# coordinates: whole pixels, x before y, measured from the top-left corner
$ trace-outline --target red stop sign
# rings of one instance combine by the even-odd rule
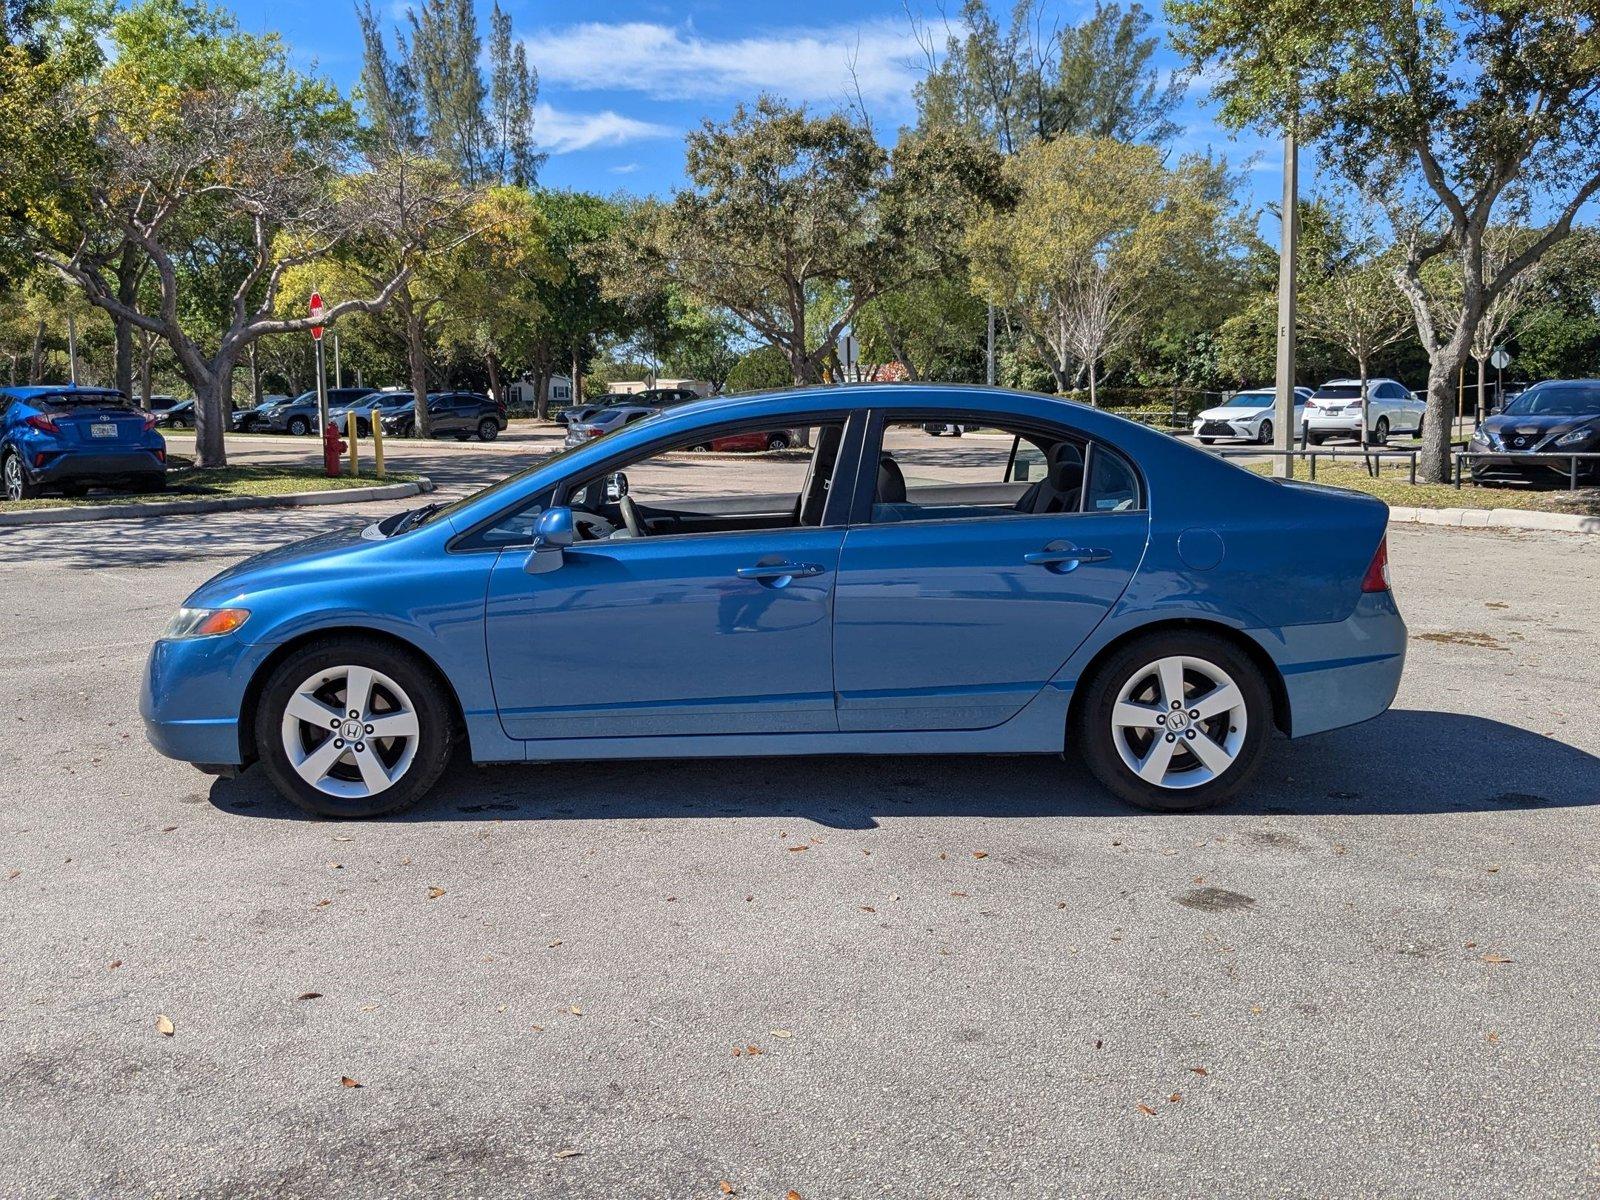
[[[324,310],[323,303],[319,293],[315,292],[311,295],[309,313],[310,317],[319,322],[311,327],[311,334],[314,340],[319,341],[323,338],[324,326],[320,323]]]

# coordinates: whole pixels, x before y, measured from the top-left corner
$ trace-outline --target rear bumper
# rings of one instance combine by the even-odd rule
[[[164,474],[167,467],[156,449],[140,448],[133,450],[83,452],[69,450],[55,454],[39,467],[33,467],[29,458],[23,461],[30,478],[40,484],[47,485],[83,480],[135,479]]]
[[[1313,417],[1308,415],[1304,421],[1304,427],[1310,432],[1333,433],[1346,433],[1354,436],[1359,432],[1361,425],[1359,413],[1347,415]]]
[[[1366,721],[1388,710],[1397,692],[1405,664],[1407,630],[1391,592],[1363,594],[1353,613],[1345,621],[1255,633],[1279,668],[1289,700],[1292,738],[1302,737]]]

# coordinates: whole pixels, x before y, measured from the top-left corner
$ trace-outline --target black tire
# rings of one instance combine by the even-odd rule
[[[709,452],[712,447],[708,444],[697,444],[689,447],[690,452]]]
[[[1273,435],[1274,431],[1271,419],[1264,419],[1259,428],[1257,438],[1257,443],[1263,445],[1271,445],[1273,441]]]
[[[491,418],[484,418],[479,423],[477,429],[478,439],[483,442],[489,442],[495,440],[499,432],[499,425]]]
[[[1217,439],[1213,437],[1205,436],[1199,436],[1198,441],[1203,445],[1213,445]]]
[[[296,416],[289,420],[286,427],[288,433],[295,436],[304,436],[310,433],[311,427],[309,420],[302,416]]]
[[[1322,445],[1326,439],[1326,435],[1321,433],[1311,432],[1306,433],[1306,440],[1308,445]]]
[[[1137,808],[1166,812],[1188,812],[1212,808],[1237,793],[1259,766],[1273,722],[1272,695],[1261,673],[1249,657],[1232,642],[1218,635],[1196,631],[1155,632],[1129,641],[1096,666],[1075,706],[1071,738],[1095,778],[1114,795]],[[1142,779],[1124,761],[1115,739],[1123,735],[1112,726],[1112,714],[1120,692],[1159,659],[1179,655],[1211,663],[1229,676],[1242,694],[1245,716],[1245,731],[1231,764],[1219,775],[1194,786],[1165,786]],[[1195,757],[1186,749],[1183,763]]]
[[[8,452],[0,461],[0,494],[9,500],[16,501],[38,498],[43,490],[28,478],[26,470],[21,459],[13,452]]]
[[[280,794],[308,813],[333,818],[364,818],[392,814],[413,806],[428,793],[448,764],[454,745],[450,708],[439,681],[418,657],[379,640],[352,635],[340,635],[313,642],[293,652],[273,669],[260,694],[254,719],[256,751],[259,761]],[[357,799],[331,795],[304,781],[289,760],[282,736],[283,709],[301,683],[321,670],[343,665],[367,667],[391,678],[405,691],[418,718],[418,744],[409,767],[398,781],[376,794]]]
[[[1390,427],[1388,416],[1380,416],[1374,424],[1370,444],[1380,446],[1387,445]]]
[[[1413,435],[1414,438],[1420,441],[1423,437],[1425,424],[1425,417],[1419,417],[1417,427]]]
[[[774,433],[767,438],[767,449],[773,451],[779,451],[788,449],[791,443],[789,435],[782,433]]]

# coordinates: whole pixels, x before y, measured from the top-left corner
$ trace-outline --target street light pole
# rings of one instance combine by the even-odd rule
[[[1284,137],[1284,164],[1278,307],[1274,449],[1279,452],[1272,460],[1272,476],[1280,478],[1294,478],[1294,460],[1288,452],[1293,448],[1295,398],[1296,318],[1296,266],[1298,235],[1298,152],[1295,122],[1292,118]]]

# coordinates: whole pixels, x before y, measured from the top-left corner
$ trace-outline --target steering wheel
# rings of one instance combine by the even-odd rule
[[[598,515],[575,509],[572,514],[581,540],[604,540],[614,532],[615,528],[611,523]]]
[[[648,537],[649,532],[635,502],[629,495],[624,495],[619,498],[618,504],[623,521],[630,535],[634,537]]]

